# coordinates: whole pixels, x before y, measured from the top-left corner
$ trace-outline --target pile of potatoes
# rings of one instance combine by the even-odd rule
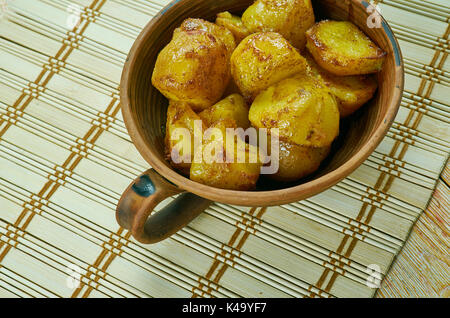
[[[179,143],[170,139],[175,128],[187,128],[193,135],[196,128],[193,122],[202,120],[202,132],[211,127],[218,128],[225,136],[228,128],[277,128],[279,132],[279,172],[266,176],[277,181],[290,182],[301,179],[315,172],[329,153],[333,142],[339,134],[340,119],[354,113],[372,98],[377,89],[377,82],[374,74],[381,70],[386,54],[378,47],[352,22],[323,20],[316,24],[311,0],[257,0],[239,17],[227,12],[218,13],[215,23],[199,19],[187,19],[174,32],[172,40],[158,55],[151,82],[169,101],[166,129],[166,150],[167,158],[175,169],[195,181],[218,188],[249,191],[255,188],[264,160],[259,156],[255,163],[204,162],[184,163],[174,163],[174,156],[194,158],[195,149],[185,154]],[[259,151],[255,145],[246,144],[245,149],[237,147],[236,139],[234,144],[226,144],[220,152],[222,157],[234,146],[234,156],[249,156]],[[213,139],[204,141],[203,147],[215,147],[220,140]]]

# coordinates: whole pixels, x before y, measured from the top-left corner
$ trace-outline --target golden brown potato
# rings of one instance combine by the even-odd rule
[[[372,98],[377,88],[378,84],[374,75],[337,76],[325,70],[318,65],[309,54],[305,54],[305,57],[311,70],[311,74],[322,79],[324,83],[330,90],[335,97],[338,103],[340,114],[342,118],[349,116],[355,112]]]
[[[222,163],[215,160],[209,162],[205,160],[205,154],[200,162],[193,162],[191,167],[190,174],[191,180],[207,185],[219,188],[225,189],[246,191],[254,189],[259,178],[262,164],[257,155],[257,148],[249,145],[245,144],[245,151],[239,150],[237,144],[237,140],[234,135],[227,134],[226,129],[236,125],[232,119],[226,119],[215,123],[212,128],[217,128],[225,138],[234,138],[234,156],[230,155],[230,148],[225,146],[227,143],[219,138],[210,138],[213,140],[205,140],[203,144],[203,153],[211,153],[213,158],[221,159]],[[256,154],[256,158],[255,163],[251,163],[250,159],[251,153]],[[239,155],[245,159],[245,163],[239,163],[237,159]],[[234,158],[234,163],[228,163],[225,157]]]
[[[199,112],[199,116],[208,127],[212,126],[214,123],[223,119],[233,119],[236,123],[237,127],[246,129],[251,126],[248,118],[249,108],[245,102],[242,96],[238,94],[234,94],[227,97],[216,104],[200,113]]]
[[[250,109],[249,118],[253,126],[259,128],[278,128],[279,132],[280,140],[303,146],[322,147],[326,147],[330,145],[339,134],[339,126],[340,118],[337,103],[334,97],[321,81],[313,77],[305,75],[296,75],[295,77],[284,80],[270,87],[257,96]]]
[[[328,155],[330,151],[330,146],[321,148],[317,148],[301,146],[280,141],[279,146],[279,169],[276,174],[266,175],[270,178],[278,181],[287,182],[296,181],[308,176],[317,171],[317,170],[322,162]]]
[[[324,69],[336,75],[344,76],[351,75],[361,75],[375,73],[381,70],[386,54],[363,33],[357,26],[350,22],[346,21],[335,21],[325,20],[316,24],[306,32],[307,38],[307,47],[316,62]]]
[[[297,73],[306,71],[306,61],[289,42],[277,33],[270,32],[268,33],[259,33],[253,34],[244,39],[238,46],[233,53],[231,59],[231,70],[233,78],[246,100],[250,102],[262,91],[274,84]]]
[[[175,169],[184,175],[189,176],[190,166],[193,159],[194,149],[194,133],[196,128],[195,121],[201,121],[201,119],[190,107],[186,102],[180,102],[170,101],[167,113],[165,144],[166,148],[165,150],[167,159]],[[178,128],[184,128],[188,130],[190,134],[190,138],[188,139],[174,134]],[[197,133],[201,134],[203,130],[198,130]],[[177,163],[173,161],[185,161]]]
[[[152,84],[164,95],[171,100],[188,102],[192,107],[194,111],[202,111],[217,102],[223,94],[230,80],[230,57],[235,47],[234,37],[228,29],[200,19],[186,19],[181,26],[175,30],[171,42],[159,53],[155,66],[152,78]]]
[[[310,0],[257,0],[254,4],[249,7],[244,13],[242,17],[242,22],[252,33],[261,32],[275,32],[279,33],[284,37],[295,47],[299,49],[303,49],[306,42],[305,32],[315,23],[315,19],[313,9]]]
[[[238,16],[233,15],[230,13],[226,11],[218,14],[216,20],[216,24],[222,26],[226,28],[232,32],[234,36],[236,44],[238,44],[246,37],[252,33],[244,26],[240,17]]]

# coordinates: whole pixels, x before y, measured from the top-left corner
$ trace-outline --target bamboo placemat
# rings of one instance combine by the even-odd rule
[[[450,241],[449,229],[450,219],[449,210],[450,188],[448,175],[443,174],[437,186],[432,199],[427,209],[416,224],[412,232],[410,237],[396,260],[377,293],[376,297],[450,297],[450,257],[449,253]],[[446,170],[450,173],[450,163],[448,163]]]
[[[376,290],[372,285],[378,269],[382,278],[405,243],[413,225],[427,205],[449,152],[450,121],[449,110],[449,4],[447,0],[385,0],[380,5],[382,13],[391,24],[400,42],[406,64],[406,86],[401,108],[396,121],[381,145],[357,171],[332,189],[305,201],[266,209],[215,204],[186,228],[168,240],[155,245],[141,245],[116,224],[114,213],[116,204],[122,192],[137,175],[148,168],[131,143],[121,117],[118,90],[122,66],[130,47],[142,28],[168,1],[164,0],[0,0],[2,16],[0,20],[0,296],[9,297],[267,297],[372,297]],[[79,13],[79,25],[69,32],[67,25],[77,22]],[[81,284],[77,287],[78,271]]]

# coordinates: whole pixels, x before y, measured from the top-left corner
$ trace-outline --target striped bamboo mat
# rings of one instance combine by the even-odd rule
[[[400,42],[406,64],[406,86],[401,108],[395,123],[381,145],[357,171],[332,189],[305,201],[266,209],[215,204],[182,231],[162,243],[148,246],[139,244],[114,221],[115,206],[122,192],[135,176],[148,168],[131,143],[121,116],[118,89],[122,66],[132,43],[143,27],[168,1],[163,0],[0,0],[0,297],[355,297],[370,297],[375,294],[378,277],[384,277],[405,242],[414,223],[426,207],[449,153],[450,133],[450,89],[449,29],[450,3],[446,0],[385,0],[380,3],[382,13],[391,24]]]

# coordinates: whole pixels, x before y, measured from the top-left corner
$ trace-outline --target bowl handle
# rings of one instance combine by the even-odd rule
[[[151,169],[140,176],[126,189],[117,206],[116,213],[116,218],[120,226],[131,231],[131,233],[136,240],[142,243],[151,244],[159,242],[171,236],[188,224],[213,203],[192,193],[188,193],[174,185],[161,176],[155,170]],[[156,206],[162,201],[176,194],[180,194],[177,198],[158,212],[152,213]]]

